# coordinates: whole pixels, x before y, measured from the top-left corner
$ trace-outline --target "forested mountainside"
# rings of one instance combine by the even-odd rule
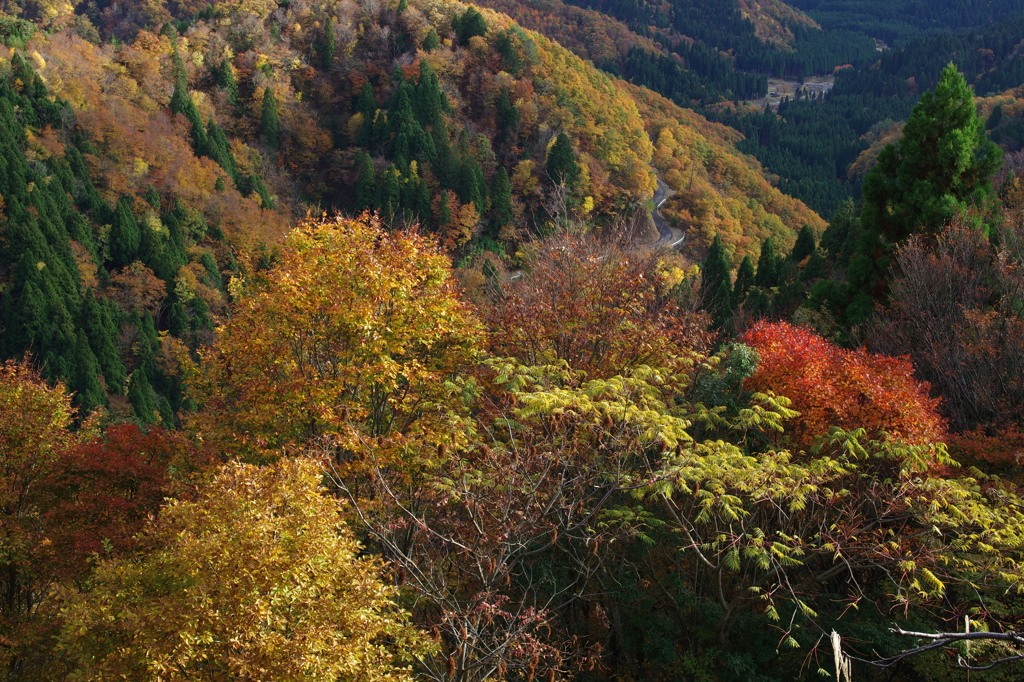
[[[880,680],[1016,681],[1024,668],[1021,597],[1024,586],[1024,345],[1023,22],[1010,3],[946,3],[866,16],[860,3],[502,0],[259,0],[91,3],[4,0],[0,21],[0,675],[2,680],[521,682]]]
[[[835,84],[826,97],[800,97],[785,101],[774,111],[723,109],[712,117],[742,132],[745,138],[737,148],[758,158],[770,172],[780,175],[779,187],[804,201],[825,217],[831,217],[846,198],[860,198],[859,174],[847,171],[861,152],[868,148],[878,133],[907,118],[921,94],[934,86],[942,69],[950,60],[965,74],[976,95],[990,96],[1018,86],[1024,81],[1024,56],[1017,50],[1024,31],[1024,19],[1018,16],[982,29],[916,39],[903,47],[885,51],[865,68],[843,69],[836,73]]]
[[[942,0],[926,3],[913,0],[897,0],[889,2],[870,0],[851,2],[840,0],[794,0],[791,5],[804,11],[823,27],[832,30],[849,30],[862,33],[879,39],[890,45],[896,45],[924,35],[975,28],[995,23],[1021,12],[1021,5],[1013,0]]]
[[[528,241],[570,219],[611,226],[632,221],[653,190],[658,169],[679,192],[669,206],[683,226],[692,226],[694,248],[706,248],[721,231],[736,262],[768,237],[789,245],[802,225],[825,226],[815,214],[769,185],[754,162],[735,151],[736,135],[666,103],[652,109],[641,90],[628,90],[549,40],[521,29],[504,16],[451,4],[414,5],[399,12],[391,7],[368,13],[353,4],[318,10],[295,5],[260,18],[216,6],[189,23],[164,22],[159,33],[136,25],[131,43],[106,42],[84,17],[67,20],[76,27],[45,34],[23,20],[8,20],[11,70],[3,85],[10,105],[7,162],[19,170],[4,193],[12,226],[5,232],[4,353],[9,357],[32,351],[49,378],[68,380],[84,409],[105,403],[149,421],[155,403],[165,421],[182,407],[178,381],[165,372],[158,334],[164,330],[195,348],[224,314],[230,276],[268,264],[291,220],[307,212],[378,210],[396,225],[416,223],[433,234],[467,267],[480,269],[482,253],[495,254],[510,267],[520,267]],[[111,11],[104,33],[125,35],[130,20]],[[41,184],[57,198],[32,193]],[[675,133],[661,135],[667,116]]]

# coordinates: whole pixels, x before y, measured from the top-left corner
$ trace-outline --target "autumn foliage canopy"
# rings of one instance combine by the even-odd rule
[[[863,349],[851,350],[842,348],[809,330],[783,322],[759,322],[746,332],[741,341],[758,351],[760,359],[756,373],[747,380],[747,388],[756,391],[774,391],[791,399],[793,408],[801,414],[786,429],[797,446],[808,449],[833,426],[845,429],[864,428],[873,439],[881,435],[914,444],[940,441],[945,433],[945,422],[938,413],[939,399],[929,397],[929,386],[913,378],[913,367],[909,360],[870,353]]]

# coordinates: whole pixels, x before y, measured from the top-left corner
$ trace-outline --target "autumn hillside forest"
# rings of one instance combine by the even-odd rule
[[[1012,682],[1024,673],[1024,0],[479,0],[0,0],[0,679],[15,682],[792,682]]]

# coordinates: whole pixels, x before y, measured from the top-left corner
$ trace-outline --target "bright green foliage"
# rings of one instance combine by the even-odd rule
[[[267,87],[264,93],[259,126],[260,137],[268,148],[276,150],[280,145],[280,129],[278,107],[272,88]]]
[[[898,145],[889,145],[880,153],[877,164],[865,179],[861,219],[863,231],[847,275],[856,295],[847,316],[852,320],[862,320],[871,312],[873,300],[885,294],[885,280],[893,248],[915,233],[937,234],[948,220],[972,207],[983,208],[992,197],[990,178],[1000,164],[1001,151],[984,136],[983,123],[977,116],[971,89],[951,62],[943,71],[934,91],[923,95],[903,129],[903,136]]]
[[[570,138],[562,131],[558,136],[548,153],[546,168],[549,176],[554,184],[570,187],[575,183],[579,175],[579,169]]]
[[[99,560],[88,586],[69,600],[61,643],[63,652],[75,665],[75,679],[152,681],[176,679],[206,682],[229,679],[295,680],[318,682],[357,679],[373,682],[404,682],[410,677],[403,665],[412,654],[423,654],[428,648],[393,602],[396,591],[379,580],[383,566],[373,558],[360,558],[361,548],[341,520],[341,504],[321,492],[319,467],[301,458],[266,467],[232,464],[221,470],[193,501],[171,501],[138,538],[146,551],[140,558]]]
[[[732,312],[732,285],[729,267],[723,243],[720,237],[716,235],[701,270],[701,288],[700,293],[703,306],[712,316],[713,323],[716,328],[723,326]]]

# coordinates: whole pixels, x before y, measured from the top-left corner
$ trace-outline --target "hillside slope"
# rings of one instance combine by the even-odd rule
[[[772,188],[756,161],[735,152],[738,135],[652,93],[614,78],[546,37],[521,28],[504,14],[444,0],[415,0],[393,6],[339,2],[326,6],[220,3],[200,11],[181,5],[111,6],[94,16],[63,14],[40,22],[48,32],[25,20],[0,17],[6,38],[0,67],[16,121],[3,158],[18,167],[25,182],[8,187],[5,235],[31,234],[0,243],[0,314],[6,358],[33,351],[51,379],[70,379],[83,409],[105,404],[122,418],[170,422],[183,404],[175,348],[208,343],[230,300],[230,279],[271,265],[282,235],[307,212],[377,210],[395,229],[415,224],[434,235],[463,267],[478,267],[487,252],[518,266],[525,262],[531,241],[555,232],[567,221],[598,227],[632,219],[653,194],[658,172],[679,192],[663,213],[692,232],[686,247],[699,260],[716,232],[722,232],[734,260],[757,250],[764,236],[789,245],[802,224],[821,229],[817,216]],[[19,206],[35,201],[31,187],[52,182],[71,203],[38,203],[33,210],[48,221],[39,229]],[[74,214],[74,233],[44,225],[64,223]]]

